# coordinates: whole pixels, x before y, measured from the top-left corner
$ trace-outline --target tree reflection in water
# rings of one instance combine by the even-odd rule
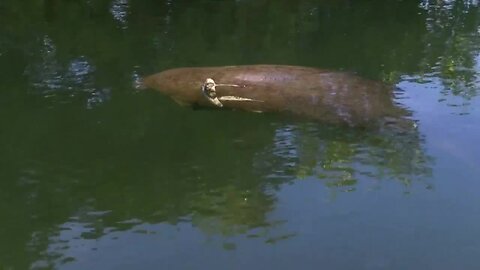
[[[333,192],[354,191],[358,183],[372,182],[379,187],[383,181],[398,181],[408,192],[418,188],[429,188],[429,184],[421,182],[429,177],[431,164],[423,149],[421,136],[416,132],[403,134],[366,131],[307,123],[286,123],[281,121],[272,126],[270,117],[236,113],[214,114],[208,112],[190,113],[184,110],[182,127],[171,121],[157,109],[147,108],[153,114],[145,124],[142,137],[128,132],[111,138],[110,144],[92,143],[92,137],[77,138],[77,143],[53,151],[47,156],[41,154],[26,164],[19,164],[19,173],[10,179],[21,179],[22,197],[16,198],[16,204],[28,206],[16,209],[16,215],[23,210],[26,217],[31,210],[29,206],[35,206],[35,216],[28,217],[34,225],[33,237],[27,241],[27,245],[39,260],[40,265],[57,263],[68,258],[69,250],[106,237],[115,237],[122,231],[159,234],[168,229],[162,225],[181,226],[190,224],[207,235],[220,235],[226,237],[238,235],[274,243],[293,236],[298,232],[281,230],[285,220],[269,217],[269,213],[276,207],[276,192],[282,185],[306,178],[317,179]],[[82,133],[100,139],[112,136],[110,127],[99,128],[93,124]],[[54,135],[45,142],[46,148],[59,138]],[[87,160],[78,159],[84,156],[83,151],[96,154]],[[49,221],[45,227],[39,225],[47,216]],[[233,243],[226,243],[226,248],[235,248]],[[173,137],[182,144],[172,144]],[[156,223],[161,227],[148,227]]]
[[[261,116],[231,112],[219,113],[186,111],[152,93],[137,93],[132,90],[132,78],[170,67],[264,63],[296,64],[357,71],[363,75],[393,83],[405,78],[420,83],[441,84],[440,100],[452,105],[452,97],[460,97],[460,106],[468,106],[468,100],[478,95],[479,35],[478,1],[422,1],[420,5],[415,1],[220,1],[57,1],[24,1],[2,0],[0,4],[0,65],[2,142],[0,180],[0,240],[0,263],[24,270],[35,261],[48,265],[68,260],[68,249],[78,241],[104,238],[125,231],[152,232],[144,226],[169,224],[173,227],[190,224],[207,235],[242,235],[272,243],[292,236],[297,232],[268,233],[280,229],[283,221],[269,217],[277,202],[277,191],[285,184],[307,178],[322,183],[331,191],[353,191],[365,181],[381,186],[384,181],[400,183],[407,192],[435,186],[429,178],[433,161],[424,150],[424,137],[416,128],[402,134],[386,130],[380,132],[349,129],[281,119],[268,115]],[[233,244],[226,243],[225,248],[233,248]]]

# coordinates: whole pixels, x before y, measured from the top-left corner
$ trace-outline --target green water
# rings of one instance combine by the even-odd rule
[[[0,1],[0,269],[465,269],[480,269],[480,148],[477,143],[480,133],[480,11],[478,1],[295,0],[191,1],[184,0],[144,1],[115,0],[77,1],[46,0]],[[193,110],[179,107],[168,98],[152,91],[137,91],[133,86],[139,77],[173,67],[243,64],[288,64],[343,70],[397,85],[397,101],[411,111],[419,129],[406,135],[327,126],[279,115]]]

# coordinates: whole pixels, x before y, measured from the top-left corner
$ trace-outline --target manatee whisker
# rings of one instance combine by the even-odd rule
[[[237,87],[241,87],[243,88],[247,86],[244,85],[230,84],[216,84],[216,86],[222,86]]]
[[[263,102],[265,101],[252,99],[248,98],[245,98],[237,96],[223,96],[218,98],[218,99],[222,101],[242,101],[259,102]]]

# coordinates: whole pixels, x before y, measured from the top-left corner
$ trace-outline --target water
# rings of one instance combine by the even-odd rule
[[[126,0],[70,1],[1,1],[0,8],[0,269],[479,269],[480,263],[480,185],[479,152],[480,116],[480,13],[478,1],[265,1],[130,1]],[[179,107],[169,99],[154,92],[134,90],[133,84],[143,75],[174,67],[262,63],[302,65],[354,72],[366,77],[398,85],[398,102],[411,111],[419,129],[408,134],[373,132],[324,125],[275,115],[234,112],[194,111]]]

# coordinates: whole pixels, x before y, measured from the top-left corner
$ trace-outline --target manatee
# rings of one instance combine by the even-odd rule
[[[394,100],[394,87],[384,83],[364,78],[354,74],[307,67],[280,65],[244,65],[246,66],[191,67],[170,69],[144,78],[143,82],[145,87],[154,89],[169,96],[179,104],[190,106],[240,110],[254,112],[275,112],[286,113],[330,124],[345,124],[349,126],[369,126],[394,119],[398,119],[406,115],[407,111],[396,104]]]

